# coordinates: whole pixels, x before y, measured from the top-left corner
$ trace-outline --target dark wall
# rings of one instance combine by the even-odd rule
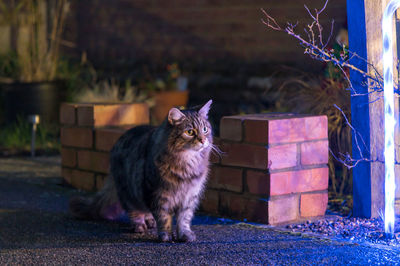
[[[281,32],[276,32],[266,28],[260,21],[263,15],[259,8],[264,8],[282,24],[287,21],[300,23],[297,27],[299,32],[303,32],[303,27],[310,19],[303,5],[305,4],[311,9],[323,7],[324,0],[193,0],[92,0],[75,1],[72,6],[72,14],[66,34],[67,38],[77,44],[76,52],[86,51],[90,61],[99,66],[114,68],[118,66],[123,67],[142,63],[165,66],[167,62],[176,61],[188,69],[227,69],[241,65],[262,63],[272,65],[277,63],[297,66],[307,70],[317,69],[321,66],[304,54],[297,41]],[[331,0],[321,18],[327,32],[329,31],[331,18],[335,20],[335,31],[344,25],[346,20],[346,0]]]

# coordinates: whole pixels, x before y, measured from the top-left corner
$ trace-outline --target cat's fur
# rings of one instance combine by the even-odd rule
[[[153,227],[157,224],[159,240],[164,241],[171,241],[172,219],[173,215],[176,215],[178,239],[182,241],[195,241],[195,236],[190,227],[194,212],[199,203],[209,170],[209,159],[210,153],[213,148],[211,126],[208,120],[208,113],[212,102],[211,100],[198,110],[180,110],[172,108],[164,122],[159,127],[145,126],[136,127],[126,132],[116,143],[110,153],[110,175],[103,189],[90,199],[78,198],[72,199],[70,203],[70,210],[76,217],[85,218],[108,218],[118,211],[111,209],[120,203],[122,207],[130,216],[138,232],[144,231],[148,227]]]

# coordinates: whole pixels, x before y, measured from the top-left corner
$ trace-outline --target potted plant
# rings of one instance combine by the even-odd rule
[[[88,86],[84,87],[81,91],[74,96],[73,102],[80,103],[105,104],[130,103],[146,103],[150,107],[154,106],[153,99],[146,92],[140,91],[137,87],[132,85],[130,80],[125,80],[124,83],[116,81],[116,79],[109,79],[94,81]]]
[[[177,62],[172,64],[168,64],[166,69],[167,73],[155,79],[148,75],[146,80],[140,82],[139,86],[149,92],[154,100],[154,104],[151,110],[151,114],[152,118],[155,123],[160,123],[166,116],[168,112],[172,107],[183,106],[187,105],[189,93],[187,89],[188,79],[182,75]]]
[[[60,60],[60,45],[65,21],[69,6],[69,2],[65,0],[48,1],[42,0],[13,0],[6,3],[0,0],[0,11],[3,16],[3,24],[9,25],[10,33],[10,52],[4,55],[1,64],[1,70],[9,70],[0,72],[3,102],[6,121],[14,121],[18,115],[40,114],[43,121],[57,122],[59,105],[63,97],[62,83],[58,80],[57,72]]]

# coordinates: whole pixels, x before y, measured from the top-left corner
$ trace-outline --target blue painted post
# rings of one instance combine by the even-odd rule
[[[352,92],[351,102],[352,124],[361,136],[357,136],[353,134],[353,158],[357,159],[364,158],[372,159],[374,162],[360,162],[353,170],[353,215],[363,217],[377,217],[384,212],[384,158],[383,154],[384,148],[384,125],[383,121],[384,117],[383,99],[382,94],[366,94],[371,90],[365,84],[366,80],[362,75],[352,70],[350,76],[355,92]],[[382,42],[381,21],[384,7],[388,0],[347,0],[348,27],[349,29],[349,49],[367,60],[376,66],[378,70],[382,73],[382,62],[381,58],[382,48]],[[360,69],[366,72],[371,71],[365,62],[354,57],[351,62]],[[356,145],[356,137],[360,146]],[[362,151],[362,154],[359,153],[359,147]],[[364,96],[356,96],[356,94],[361,94]],[[361,138],[365,141],[363,146]]]

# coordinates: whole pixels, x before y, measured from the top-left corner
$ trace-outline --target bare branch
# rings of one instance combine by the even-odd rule
[[[311,18],[313,18],[314,21],[316,21],[316,19],[312,14],[308,7],[305,5],[304,6],[304,7],[307,11]]]
[[[333,34],[334,24],[334,20],[332,20],[331,23],[331,28],[330,33],[326,42],[322,47],[322,49],[325,49],[326,47],[329,43]]]
[[[365,77],[370,82],[377,84],[375,88],[382,87],[379,85],[383,84],[383,75],[377,70],[375,66],[355,53],[345,48],[343,50],[349,54],[348,59],[342,58],[338,58],[332,53],[326,49],[327,46],[332,37],[334,22],[332,19],[330,34],[326,42],[323,41],[322,36],[323,27],[319,21],[319,15],[325,10],[328,3],[328,0],[327,0],[321,10],[315,10],[316,14],[314,16],[308,7],[304,6],[310,16],[313,20],[304,30],[309,40],[304,39],[301,35],[297,34],[294,29],[297,24],[295,25],[288,23],[284,29],[277,23],[275,19],[268,14],[264,9],[261,9],[268,21],[262,20],[265,25],[271,29],[285,32],[299,41],[301,46],[305,47],[304,53],[309,54],[314,59],[325,62],[330,62],[342,70],[349,69],[359,73]],[[349,61],[356,58],[367,64],[371,71],[367,72],[357,67]],[[397,81],[395,84],[395,92],[400,93]],[[315,34],[318,34],[319,44],[316,44]],[[317,30],[313,30],[316,26]],[[354,96],[358,94],[351,94]],[[348,77],[345,78],[349,81]]]
[[[319,14],[321,14],[325,9],[326,8],[329,1],[330,0],[326,0],[326,1],[323,7],[318,13]]]
[[[267,21],[266,21],[263,19],[261,19],[262,23],[271,28],[278,31],[282,31],[282,29],[279,25],[275,20],[275,19],[270,16],[264,9],[261,9],[261,10],[265,15],[267,17]],[[272,25],[271,23],[272,21]]]
[[[304,6],[312,20],[304,29],[304,37],[295,31],[296,24],[287,23],[285,27],[280,26],[274,18],[270,16],[266,10],[262,9],[262,11],[266,17],[266,20],[262,20],[265,25],[273,30],[282,31],[296,39],[304,49],[304,53],[309,55],[313,59],[332,64],[339,69],[348,85],[351,97],[360,96],[369,96],[373,93],[379,93],[383,91],[383,76],[374,65],[366,60],[366,59],[351,51],[343,45],[340,56],[338,56],[331,50],[327,49],[329,43],[332,39],[334,23],[332,19],[329,36],[325,42],[323,39],[323,27],[319,20],[319,16],[327,8],[328,0],[326,0],[324,5],[320,10],[316,9],[314,14],[305,4]],[[335,154],[330,150],[332,156],[346,167],[350,169],[362,162],[381,162],[376,158],[372,158],[369,150],[362,136],[351,124],[344,111],[335,104],[334,107],[339,110],[351,132],[353,135],[353,156],[348,152]],[[348,72],[350,70],[356,72],[362,75],[365,79],[361,81],[360,85],[369,89],[365,93],[357,91],[352,85]],[[399,81],[394,84],[394,90],[397,97],[400,95]],[[366,70],[357,67],[354,63],[357,60],[367,66]],[[382,99],[380,94],[365,104],[370,104]],[[398,161],[394,164],[400,164]]]

